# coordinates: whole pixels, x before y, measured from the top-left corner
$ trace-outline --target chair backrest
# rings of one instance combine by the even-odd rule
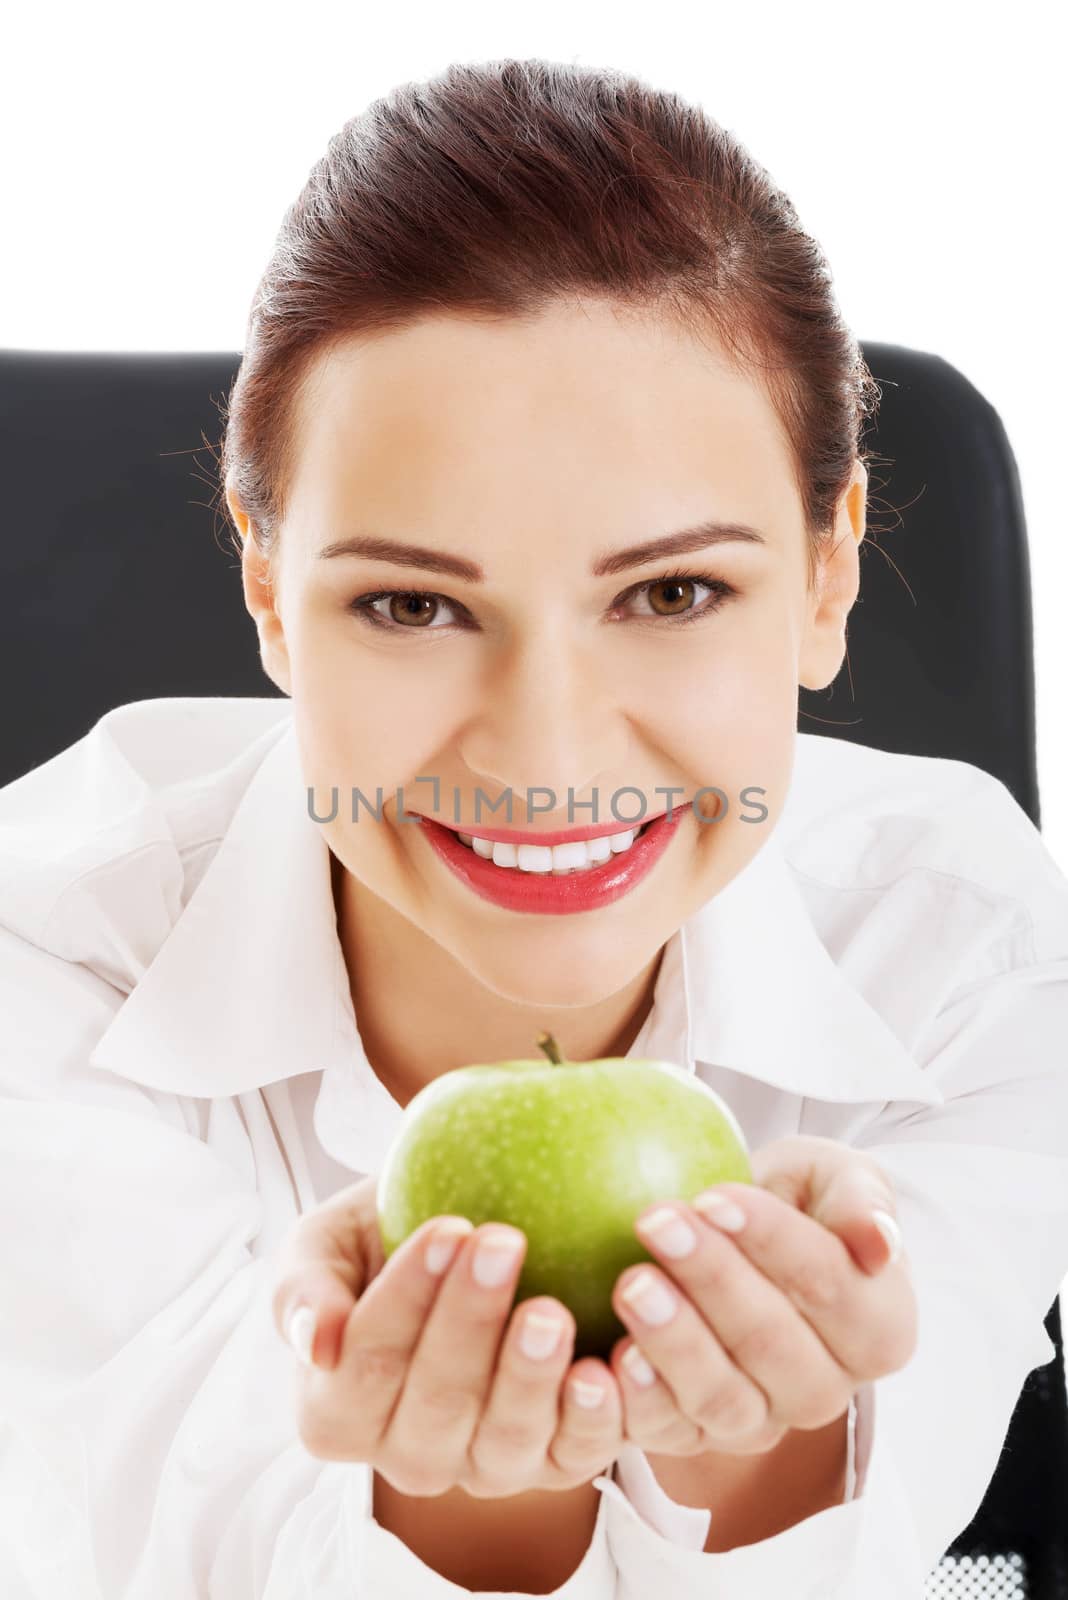
[[[240,354],[0,352],[0,452],[5,490],[0,556],[6,625],[0,633],[0,678],[6,690],[0,785],[11,781],[79,739],[105,711],[132,700],[169,695],[276,695],[260,664],[255,627],[243,606],[238,557],[228,541],[224,509],[212,510],[222,406],[239,367]],[[998,777],[1040,827],[1035,748],[1031,597],[1026,529],[1016,464],[998,413],[962,374],[938,356],[874,342],[863,351],[883,394],[877,420],[863,440],[886,465],[870,465],[868,536],[861,547],[862,587],[848,625],[848,661],[828,691],[800,691],[798,728],[876,747],[968,761]],[[1068,1600],[1068,1427],[1059,1307],[1055,1300],[1045,1321],[1057,1356],[1027,1378],[985,1500],[930,1577],[927,1594]]]

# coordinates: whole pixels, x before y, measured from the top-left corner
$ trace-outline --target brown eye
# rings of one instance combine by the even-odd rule
[[[391,619],[402,625],[414,624],[418,626],[423,626],[433,619],[437,602],[433,596],[411,592],[397,592],[390,600],[389,608]]]
[[[677,615],[693,606],[695,583],[687,579],[670,579],[658,581],[648,586],[646,592],[656,615],[668,616]],[[653,597],[659,591],[663,592],[667,599],[663,608],[653,602]]]

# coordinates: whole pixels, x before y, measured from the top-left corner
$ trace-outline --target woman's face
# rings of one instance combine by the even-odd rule
[[[444,315],[337,349],[316,364],[300,401],[299,454],[278,549],[269,572],[251,538],[245,538],[245,590],[268,675],[291,699],[306,783],[322,818],[331,849],[352,878],[365,914],[384,901],[497,995],[527,1005],[591,1006],[624,988],[693,912],[726,885],[764,845],[782,810],[793,766],[798,686],[825,687],[843,662],[845,620],[857,590],[867,474],[859,462],[841,506],[820,595],[808,591],[805,534],[785,437],[768,396],[707,346],[661,318],[586,301],[558,305],[535,321],[486,324]],[[595,820],[626,830],[624,818],[678,815],[667,846],[640,880],[608,902],[556,912],[507,907],[475,891],[436,851],[423,824],[398,822],[402,809],[467,833],[590,828]],[[711,521],[747,526],[757,537],[596,568],[617,553]],[[366,555],[324,555],[330,545],[366,535],[446,556],[482,574],[477,580]],[[373,805],[382,790],[382,821],[362,801],[353,821],[352,789]],[[360,612],[353,603],[392,590]]]

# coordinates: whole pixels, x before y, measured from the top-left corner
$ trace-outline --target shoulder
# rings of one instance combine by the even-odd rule
[[[821,735],[798,734],[793,779],[782,819],[784,853],[803,887],[826,906],[835,901],[860,901],[893,898],[904,934],[909,931],[908,908],[925,919],[928,938],[939,913],[952,905],[954,916],[1011,933],[1023,962],[1068,957],[1068,881],[1048,851],[1041,834],[1003,782],[985,770],[965,761],[899,753]]]
[[[150,961],[181,912],[265,753],[291,723],[291,701],[273,697],[165,697],[130,702],[105,713],[82,738],[0,790],[0,925],[50,953],[91,965],[105,963],[109,977],[127,987]]]

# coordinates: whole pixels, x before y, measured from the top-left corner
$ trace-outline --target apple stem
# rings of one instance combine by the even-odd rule
[[[538,1037],[537,1042],[538,1046],[545,1054],[551,1063],[555,1065],[564,1065],[565,1061],[552,1035],[547,1032],[542,1032]]]

